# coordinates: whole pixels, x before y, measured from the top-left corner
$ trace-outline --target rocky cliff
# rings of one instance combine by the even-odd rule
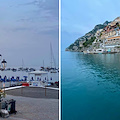
[[[68,47],[67,46],[66,51],[81,51],[85,49],[90,46],[95,39],[95,34],[97,31],[97,30],[105,28],[110,22],[107,21],[102,24],[99,24],[94,27],[94,29],[87,33],[83,36],[79,38],[72,44]]]

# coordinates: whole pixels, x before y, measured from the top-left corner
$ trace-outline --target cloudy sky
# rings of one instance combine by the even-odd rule
[[[61,13],[62,19],[61,19],[62,41],[62,50],[63,50],[76,40],[78,38],[82,36],[86,33],[93,29],[95,25],[104,23],[106,20],[111,21],[115,19],[116,17],[120,16],[120,11],[119,9],[120,5],[120,1],[118,0],[77,0],[73,1],[67,0],[62,0],[61,3],[62,8],[61,9]]]
[[[59,35],[58,37],[59,29],[58,24],[59,24],[58,20],[59,12],[59,1],[57,0],[1,0],[0,3],[0,53],[2,54],[3,58],[5,58],[8,63],[8,66],[18,66],[22,65],[22,59],[23,59],[25,66],[42,66],[44,61],[45,66],[50,66],[50,56],[51,58],[50,51],[50,42],[52,45],[52,47],[55,59],[57,64],[58,64],[58,51]]]

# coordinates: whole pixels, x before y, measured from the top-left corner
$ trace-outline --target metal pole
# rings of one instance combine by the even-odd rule
[[[46,84],[45,86],[45,97],[46,95]]]
[[[5,94],[5,82],[4,84],[4,96]]]
[[[4,91],[4,96],[5,94],[5,82],[3,83]]]
[[[23,87],[21,85],[21,96],[23,93]]]
[[[0,89],[0,111],[2,108],[2,89]]]

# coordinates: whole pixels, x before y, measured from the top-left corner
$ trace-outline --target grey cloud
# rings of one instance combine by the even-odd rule
[[[19,28],[15,28],[11,30],[16,32],[19,31],[27,31],[32,29],[30,28],[18,27]]]
[[[25,4],[20,4],[17,6],[22,6],[31,5],[35,5],[38,9],[38,10],[34,11],[38,13],[36,14],[41,13],[42,10],[49,12],[51,15],[52,16],[56,17],[57,19],[58,17],[59,11],[58,7],[59,9],[59,0],[33,0],[35,1],[24,3]]]
[[[23,4],[19,4],[19,7],[23,7],[31,5],[37,6],[35,7],[39,9],[34,9],[31,11],[28,12],[32,14],[31,15],[27,14],[21,18],[20,18],[16,21],[19,22],[27,24],[29,21],[29,23],[34,25],[33,29],[35,26],[36,22],[38,22],[36,23],[40,25],[36,25],[40,27],[36,29],[39,29],[38,33],[40,30],[41,32],[41,27],[43,31],[51,30],[56,27],[56,29],[58,29],[58,25],[59,23],[58,18],[59,20],[58,14],[59,8],[58,10],[59,0],[36,0],[28,2],[27,2]],[[26,29],[22,28],[24,29],[15,28],[18,30],[28,30]],[[36,31],[35,28],[34,31]],[[44,28],[43,26],[44,24]],[[31,29],[27,29],[29,30]]]
[[[58,23],[58,13],[55,11],[59,11],[58,10],[56,2],[57,0],[46,0],[48,1],[42,0],[38,1],[33,0],[27,0],[23,1],[13,0],[13,1],[6,4],[4,0],[1,9],[0,15],[2,16],[2,19],[0,19],[0,23],[1,27],[0,29],[1,37],[0,35],[1,42],[0,40],[1,48],[1,53],[4,54],[4,55],[8,62],[8,65],[13,64],[12,61],[12,57],[17,56],[17,58],[14,58],[14,61],[19,61],[17,60],[22,58],[22,57],[28,61],[27,65],[28,64],[32,65],[36,64],[39,65],[42,63],[43,59],[46,59],[46,65],[49,65],[50,61],[49,60],[50,56],[49,51],[49,43],[51,42],[54,47],[52,48],[55,52],[55,57],[58,61],[58,45],[59,41],[58,36],[58,28],[59,30]],[[28,54],[30,53],[32,54],[32,58],[31,59],[31,55]],[[31,1],[28,4],[27,1]],[[13,7],[9,7],[10,4]],[[44,49],[44,53],[43,55],[43,51]],[[5,10],[3,9],[6,8]],[[38,53],[35,52],[37,51]]]

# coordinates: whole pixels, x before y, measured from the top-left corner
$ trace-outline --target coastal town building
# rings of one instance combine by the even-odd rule
[[[95,34],[96,39],[94,41],[92,44],[93,48],[91,51],[89,49],[89,53],[105,53],[112,52],[112,53],[116,52],[120,52],[120,17],[117,17],[117,18],[108,24],[105,28],[101,29],[98,30]]]
[[[67,48],[66,47],[66,51],[78,51],[88,53],[101,53],[120,52],[120,17],[117,17],[117,18],[110,22],[106,21],[105,23],[96,25],[94,28],[94,29],[87,33],[83,36],[79,38],[72,44]]]
[[[104,41],[104,46],[111,46],[115,47],[116,46],[120,46],[120,30],[116,30],[118,31],[115,31],[115,33],[111,35],[112,34],[108,35],[108,37],[102,41]]]

